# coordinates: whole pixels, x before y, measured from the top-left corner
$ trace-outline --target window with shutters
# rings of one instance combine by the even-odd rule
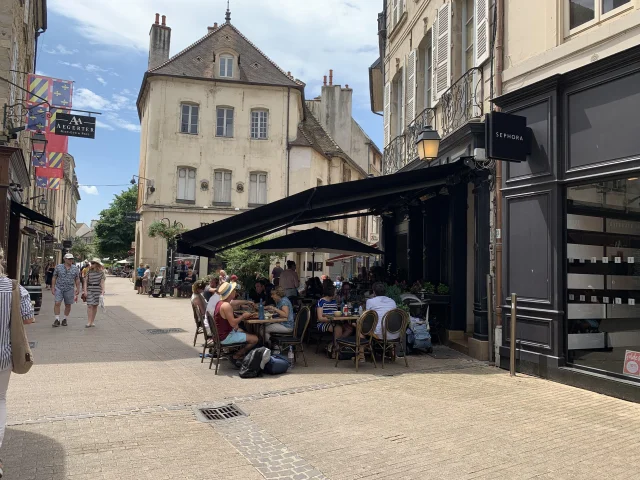
[[[392,87],[392,120],[391,120],[393,128],[391,134],[393,138],[403,133],[404,129],[404,78],[403,69],[400,69],[393,82]]]
[[[196,183],[196,169],[185,167],[179,167],[178,170],[177,195],[176,199],[178,203],[195,203]]]
[[[186,134],[192,134],[197,135],[198,133],[199,105],[190,104],[182,103],[181,106],[181,123],[180,132]]]
[[[475,0],[463,0],[462,5],[462,23],[461,27],[462,35],[461,62],[462,68],[460,73],[459,71],[460,76],[465,72],[475,66],[474,42],[475,38],[475,22],[474,18],[475,10]]]
[[[233,137],[234,133],[234,112],[233,108],[227,107],[217,107],[217,115],[216,136],[223,137]]]
[[[231,205],[231,188],[232,174],[230,171],[222,170],[216,170],[214,173],[214,204],[226,206]]]
[[[390,142],[391,138],[391,82],[386,82],[384,89],[384,109],[383,113],[384,133],[384,144],[385,148]]]
[[[441,96],[451,85],[451,61],[450,57],[451,45],[451,3],[447,2],[438,10],[436,22],[434,29],[437,34],[437,44],[434,44],[434,63],[435,67],[434,76],[435,100],[437,101]]]
[[[267,203],[267,173],[255,172],[250,174],[249,202],[249,206],[263,205]]]
[[[219,60],[220,65],[219,72],[219,76],[223,78],[233,78],[234,57],[230,55],[220,55]]]
[[[407,55],[406,74],[406,89],[405,93],[406,101],[405,125],[411,124],[416,116],[416,77],[417,55],[417,50],[413,50]]]
[[[475,11],[474,15],[475,19],[475,66],[480,66],[490,58],[490,24],[489,20],[490,10],[490,0],[475,0]]]
[[[405,13],[407,8],[406,5],[406,0],[390,0],[391,12],[390,26],[392,31],[398,24],[403,22]]]
[[[251,115],[251,139],[268,139],[268,110],[252,110]]]
[[[416,116],[421,113],[424,109],[431,107],[433,94],[432,93],[432,51],[431,30],[429,30],[419,45],[417,57],[416,78],[417,87],[416,98]]]
[[[577,33],[600,22],[618,14],[627,9],[632,9],[634,2],[631,0],[563,0],[565,3],[565,35],[571,35]]]

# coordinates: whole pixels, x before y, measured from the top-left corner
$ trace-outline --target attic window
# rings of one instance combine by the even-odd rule
[[[230,39],[229,35],[225,35],[225,37],[224,37],[226,41],[230,41]]]
[[[201,62],[202,60],[203,59],[199,56],[198,55],[195,59],[197,62]]]
[[[251,67],[255,69],[256,69],[260,68],[260,64],[256,62],[252,64],[251,63]]]

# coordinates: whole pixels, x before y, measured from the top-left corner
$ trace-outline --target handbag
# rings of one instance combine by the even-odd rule
[[[10,323],[10,337],[12,352],[12,356],[13,366],[12,371],[17,374],[26,374],[30,369],[34,362],[33,357],[25,331],[21,311],[21,293],[17,281],[13,280],[12,301]]]

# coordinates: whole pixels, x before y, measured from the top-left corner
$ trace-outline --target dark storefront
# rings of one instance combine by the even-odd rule
[[[640,348],[640,135],[640,48],[636,47],[566,74],[556,76],[502,96],[495,102],[503,111],[525,117],[532,132],[532,151],[524,163],[506,163],[503,181],[503,289],[500,300],[504,303],[503,341],[500,351],[502,367],[509,368],[509,309],[506,299],[512,292],[518,294],[517,339],[518,370],[528,372],[629,399],[640,400],[640,377],[635,363],[629,361]]]

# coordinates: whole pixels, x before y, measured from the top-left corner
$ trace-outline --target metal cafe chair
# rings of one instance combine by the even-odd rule
[[[406,350],[406,332],[409,319],[409,315],[403,310],[397,308],[389,311],[385,314],[382,320],[382,339],[372,338],[374,347],[381,347],[382,351],[382,368],[384,368],[385,360],[387,352],[391,352],[391,359],[395,362],[396,354],[396,348],[401,348],[403,353],[406,368],[408,365]],[[397,338],[390,339],[388,334],[398,334]]]
[[[228,344],[222,345],[219,337],[219,333],[215,321],[208,311],[206,312],[206,316],[209,328],[204,327],[205,341],[203,349],[201,364],[203,362],[207,348],[212,353],[209,368],[210,370],[211,368],[215,357],[216,363],[215,373],[217,376],[220,360],[224,349],[225,354],[230,354],[240,349],[246,345],[246,342]]]
[[[358,356],[361,349],[365,355],[367,351],[370,353],[373,364],[377,369],[377,366],[373,352],[371,340],[372,335],[375,330],[378,320],[378,316],[376,312],[372,310],[366,310],[358,319],[356,325],[356,332],[355,337],[349,337],[337,339],[337,347],[335,368],[340,360],[340,355],[343,351],[352,352],[355,354],[356,373],[358,371],[359,365],[359,360]]]
[[[302,355],[305,367],[307,367],[306,356],[305,358],[303,347],[303,340],[310,321],[310,317],[311,317],[309,308],[305,306],[301,308],[296,317],[294,326],[293,335],[281,335],[277,337],[283,353],[288,347],[293,346],[294,348],[294,354],[297,358],[298,348]],[[272,333],[272,338],[274,338]]]
[[[193,312],[196,328],[193,345],[195,347],[197,342],[198,334],[202,334],[206,337],[204,329],[203,317],[199,309],[194,300],[191,300],[191,304]]]

